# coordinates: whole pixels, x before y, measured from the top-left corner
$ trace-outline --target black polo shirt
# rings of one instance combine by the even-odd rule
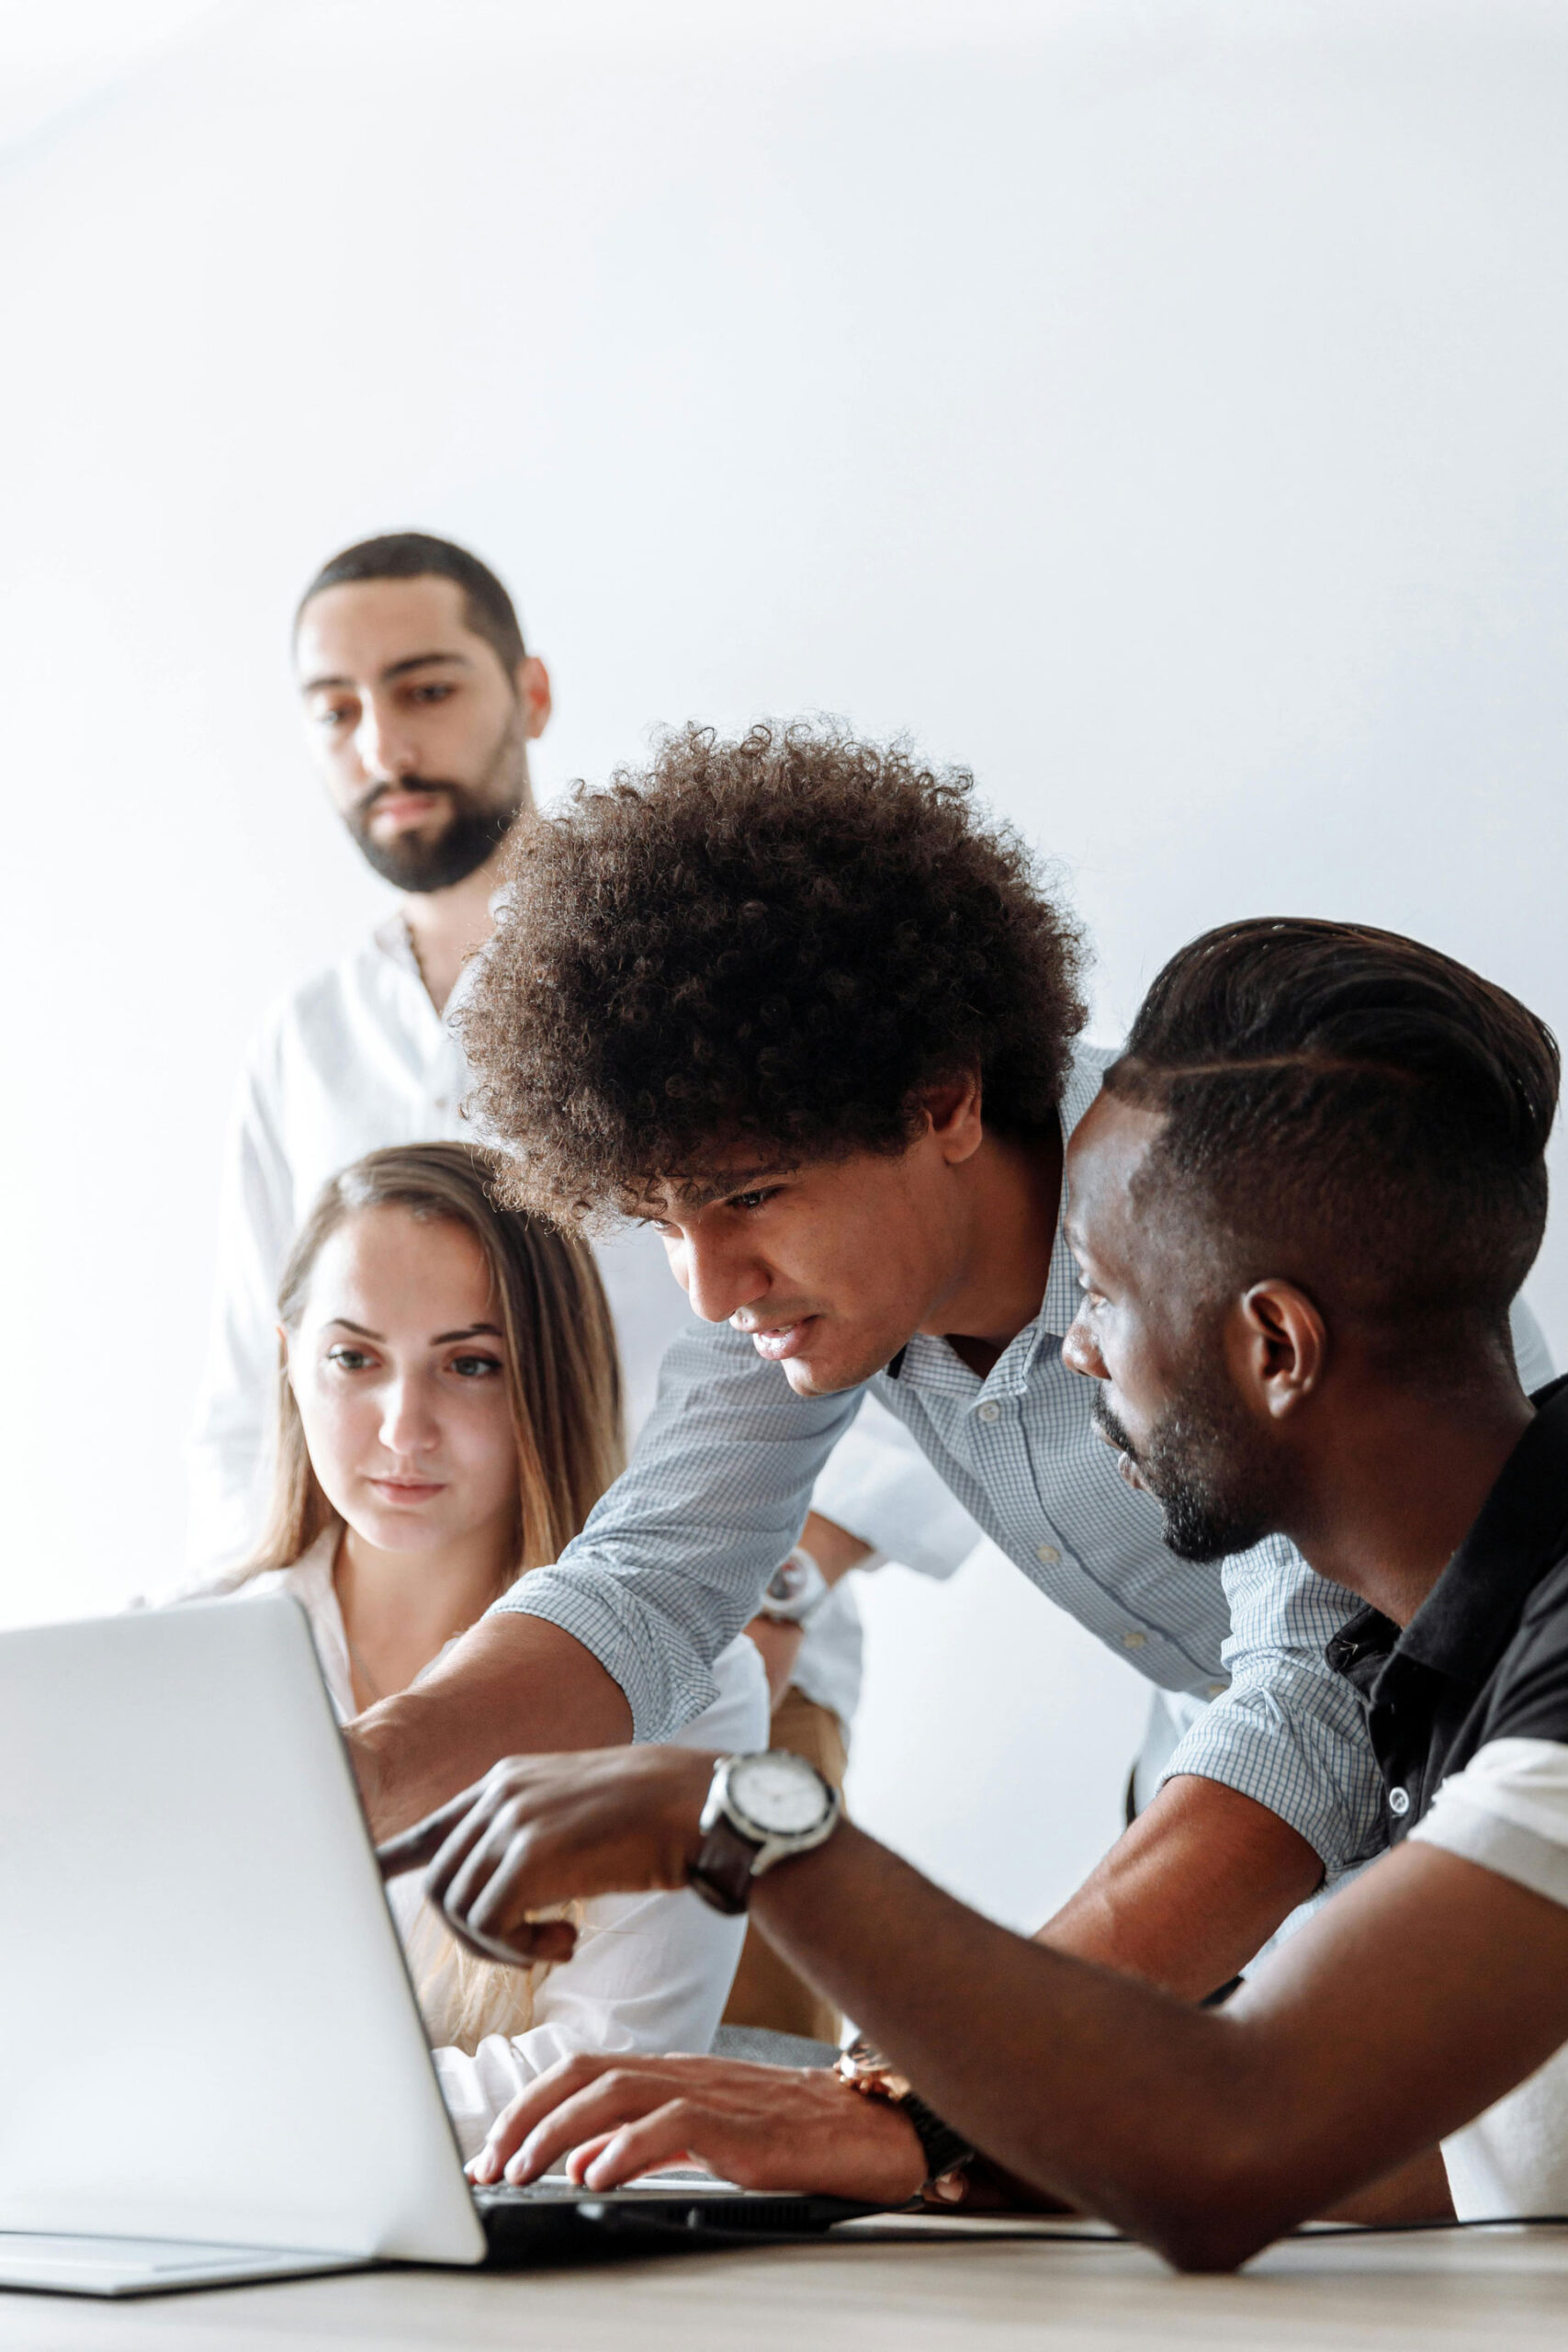
[[[1389,1841],[1397,1843],[1427,1813],[1443,1779],[1462,1770],[1482,1747],[1496,1738],[1536,1738],[1568,1745],[1568,1374],[1535,1394],[1536,1419],[1517,1444],[1473,1526],[1404,1630],[1370,1606],[1353,1615],[1325,1648],[1326,1659],[1361,1695],[1386,1794]]]

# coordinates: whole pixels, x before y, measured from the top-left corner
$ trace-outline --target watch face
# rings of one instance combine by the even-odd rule
[[[729,1770],[728,1793],[732,1806],[761,1831],[775,1837],[794,1837],[820,1826],[829,1810],[829,1800],[821,1780],[807,1761],[785,1752],[773,1751],[743,1758]]]

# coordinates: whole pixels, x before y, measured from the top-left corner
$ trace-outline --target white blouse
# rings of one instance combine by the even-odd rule
[[[575,2052],[705,2052],[712,2043],[738,1963],[745,1925],[715,1913],[689,1890],[595,1899],[581,1905],[578,1951],[570,1962],[549,1971],[536,1987],[532,2026],[521,2034],[487,2034],[471,2054],[453,2045],[450,2018],[426,2006],[424,2018],[443,2090],[465,2158],[481,2145],[491,2122],[526,2084],[565,2054]],[[356,1713],[345,1634],[332,1574],[338,1532],[333,1527],[291,1569],[262,1573],[232,1590],[235,1600],[283,1592],[299,1599],[309,1615],[327,1688],[341,1721]],[[742,1634],[714,1663],[718,1698],[678,1735],[676,1744],[724,1752],[751,1751],[767,1746],[769,1715],[766,1679],[757,1650]],[[389,1884],[389,1904],[418,1979],[433,1920],[416,1871]]]

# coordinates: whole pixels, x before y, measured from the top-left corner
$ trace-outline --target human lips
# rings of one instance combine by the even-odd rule
[[[1097,1398],[1093,1419],[1094,1431],[1098,1439],[1115,1455],[1117,1471],[1124,1482],[1135,1491],[1149,1492],[1141,1472],[1129,1437],[1117,1419],[1105,1406],[1102,1398]]]
[[[369,812],[370,822],[375,826],[400,830],[424,821],[440,805],[442,796],[434,791],[401,791],[383,795],[375,801]]]
[[[784,1362],[800,1354],[818,1318],[813,1314],[791,1321],[765,1326],[740,1322],[732,1317],[732,1326],[750,1338],[757,1353],[766,1361]]]
[[[367,1482],[384,1499],[396,1505],[412,1506],[427,1501],[444,1490],[445,1482],[395,1478],[372,1476]]]

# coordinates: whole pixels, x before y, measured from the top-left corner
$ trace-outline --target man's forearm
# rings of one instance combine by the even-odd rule
[[[1235,2075],[1236,2041],[1218,2017],[1023,1939],[969,1911],[847,1823],[822,1849],[756,1881],[750,1908],[773,1943],[826,1995],[844,2008],[919,2087],[921,2097],[996,2163],[1038,2188],[1117,2221],[1185,2263],[1224,2195],[1220,2185],[1245,2161],[1250,2103]]]
[[[1237,1975],[1295,1907],[1315,1892],[1323,1877],[1322,1862],[1306,1840],[1266,1807],[1214,1781],[1187,1774],[1169,1781],[1064,1907],[1039,1931],[1037,1941],[1100,1964],[1145,1978],[1184,1999],[1199,2001]]]
[[[358,1716],[345,1735],[374,1836],[379,1840],[416,1821],[478,1780],[502,1756],[615,1746],[630,1741],[633,1719],[624,1692],[587,1648],[551,1622],[519,1612],[484,1617],[424,1681]]]

